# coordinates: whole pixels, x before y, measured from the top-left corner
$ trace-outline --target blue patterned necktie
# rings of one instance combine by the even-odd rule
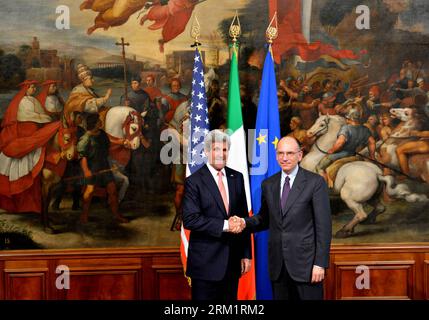
[[[287,200],[290,190],[290,186],[289,182],[290,180],[289,176],[286,176],[283,187],[281,198],[281,210],[283,214],[284,208],[285,210]]]

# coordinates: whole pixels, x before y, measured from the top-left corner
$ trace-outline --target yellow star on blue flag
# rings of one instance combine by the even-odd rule
[[[273,142],[272,140],[272,144],[273,144],[275,149],[277,149],[277,145],[279,141],[279,140],[276,136]]]
[[[258,138],[255,139],[259,142],[259,145],[263,144],[261,143],[266,143],[266,140],[265,140],[267,136],[268,135],[262,135],[262,134],[260,131]]]

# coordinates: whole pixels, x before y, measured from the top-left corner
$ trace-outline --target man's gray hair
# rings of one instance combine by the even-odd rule
[[[211,151],[212,144],[216,142],[226,142],[227,144],[228,150],[230,149],[231,141],[229,135],[222,131],[218,129],[216,129],[211,131],[205,136],[204,141],[204,150],[209,151]]]

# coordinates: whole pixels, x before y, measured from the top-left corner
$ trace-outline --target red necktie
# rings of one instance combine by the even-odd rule
[[[229,207],[228,200],[225,187],[222,178],[223,174],[220,170],[218,173],[218,184],[219,190],[221,194],[224,204],[227,213],[228,215]]]

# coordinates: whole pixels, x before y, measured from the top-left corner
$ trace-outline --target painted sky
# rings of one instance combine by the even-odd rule
[[[405,30],[416,32],[421,32],[429,35],[429,4],[427,0],[399,0],[401,1],[396,0],[397,4],[402,2],[404,7],[398,7],[399,15],[399,19],[397,25],[398,28]],[[388,2],[393,0],[384,0]]]
[[[96,13],[88,10],[79,11],[80,0],[0,0],[0,10],[1,14],[0,25],[0,43],[10,43],[14,44],[31,43],[33,35],[39,37],[42,48],[70,46],[74,45],[95,47],[109,51],[114,54],[119,52],[114,43],[123,36],[132,45],[127,48],[128,53],[157,60],[161,62],[164,61],[164,55],[158,50],[158,41],[161,37],[161,30],[151,31],[146,28],[151,24],[147,21],[144,27],[140,26],[137,18],[138,13],[133,14],[126,24],[105,31],[100,29],[90,36],[86,35],[87,28],[93,24]],[[222,19],[233,16],[236,10],[241,8],[249,1],[245,0],[223,1],[212,0],[208,0],[196,6],[194,13],[196,13],[202,27],[202,43],[209,38],[213,39],[213,35],[216,31],[219,23]],[[165,45],[165,54],[175,50],[187,50],[192,41],[189,36],[191,23],[188,23],[187,29],[177,38]],[[70,8],[71,30],[57,30],[55,26],[55,19],[57,18],[56,9],[60,5],[66,5]],[[219,46],[225,46],[219,42]]]
[[[77,46],[95,47],[108,51],[112,54],[119,54],[119,49],[113,44],[123,35],[132,45],[126,49],[129,55],[134,54],[141,58],[148,58],[161,62],[165,61],[165,56],[159,52],[158,41],[161,37],[161,30],[153,31],[147,29],[149,23],[142,27],[138,23],[137,13],[131,16],[127,23],[119,27],[112,28],[106,31],[100,29],[90,36],[86,35],[86,29],[93,24],[96,13],[88,10],[84,11],[79,10],[80,0],[0,0],[0,10],[1,14],[0,25],[0,43],[16,45],[24,43],[31,43],[32,36],[39,36],[42,48],[59,48],[61,56],[61,48]],[[241,8],[248,3],[248,0],[208,0],[198,5],[194,11],[197,15],[202,26],[203,36],[200,40],[206,45],[210,43],[226,51],[226,47],[220,40],[214,43],[219,22],[225,18],[232,18],[236,10]],[[396,27],[400,29],[417,32],[429,33],[429,6],[427,0],[383,0],[393,11],[399,13],[399,18]],[[66,5],[70,8],[71,18],[71,30],[59,30],[55,29],[56,9],[60,5]],[[182,35],[165,45],[165,54],[175,50],[187,50],[191,41],[189,34],[191,23],[188,23],[188,27]]]

